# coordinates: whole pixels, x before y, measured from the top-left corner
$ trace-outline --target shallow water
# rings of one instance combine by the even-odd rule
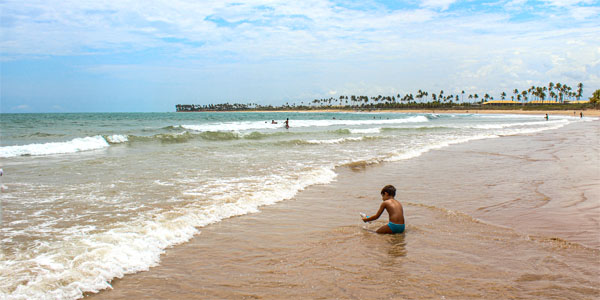
[[[346,194],[348,198],[357,199],[350,212],[345,205],[314,220],[299,210],[298,215],[311,221],[309,227],[297,226],[289,216],[274,217],[270,227],[276,231],[256,232],[256,224],[250,223],[246,230],[234,230],[232,239],[243,233],[249,248],[229,244],[229,240],[203,240],[207,231],[241,220],[261,221],[269,209],[280,209],[290,204],[300,190],[328,183],[332,190],[343,174],[356,175],[352,170],[360,170],[376,164],[396,162],[411,170],[416,194],[409,195],[407,207],[430,214],[430,208],[455,210],[471,218],[484,218],[493,224],[507,226],[504,221],[519,212],[542,218],[550,212],[566,206],[570,212],[560,220],[576,219],[589,209],[575,224],[584,224],[576,230],[560,225],[559,235],[548,236],[573,241],[597,250],[599,242],[588,236],[597,229],[597,190],[576,170],[567,170],[570,177],[565,181],[551,175],[513,186],[531,192],[524,206],[507,203],[499,210],[490,208],[506,200],[502,195],[504,186],[497,191],[491,186],[480,193],[488,199],[480,204],[475,197],[459,201],[458,197],[432,197],[437,193],[441,195],[464,195],[464,187],[454,192],[444,180],[465,177],[479,192],[482,182],[473,182],[479,175],[477,165],[500,155],[482,152],[468,160],[472,164],[453,170],[454,157],[441,158],[438,162],[419,165],[422,154],[434,149],[454,149],[481,139],[486,143],[501,140],[507,135],[541,136],[575,126],[595,126],[595,122],[559,116],[547,123],[539,116],[511,116],[329,113],[323,114],[259,113],[193,114],[76,114],[54,115],[2,115],[1,165],[4,170],[2,201],[0,292],[14,299],[48,298],[77,298],[87,291],[96,291],[108,287],[111,279],[157,266],[168,268],[169,256],[201,241],[214,251],[230,247],[239,249],[213,262],[220,267],[237,264],[255,268],[260,259],[254,256],[256,243],[270,245],[258,248],[268,254],[277,243],[261,235],[280,237],[282,255],[310,261],[314,244],[302,252],[284,253],[286,249],[302,249],[296,244],[306,241],[334,246],[339,238],[352,244],[356,237],[371,238],[354,223],[358,207],[364,208],[363,200],[377,192]],[[568,204],[557,204],[542,197],[549,204],[537,210],[537,192],[551,198],[569,192],[570,182],[580,182],[582,191]],[[535,227],[543,223],[532,220],[528,226],[515,228],[517,237],[523,232],[542,233],[557,226]],[[359,180],[365,183],[363,190],[380,188],[378,177],[370,175]],[[175,258],[175,263],[202,269],[206,266],[187,263],[198,251]],[[323,207],[320,199],[312,199],[293,210]],[[512,174],[493,171],[505,166],[501,163],[480,176]],[[340,227],[339,220],[328,215],[345,214],[350,223]],[[290,117],[292,129],[286,130],[280,124],[285,117]],[[589,148],[581,153],[597,158],[598,149]],[[149,282],[145,280],[131,292],[146,290]],[[391,178],[399,178],[402,184],[408,173],[390,174]],[[204,232],[189,243],[173,248],[168,248],[187,241],[200,231]],[[509,170],[521,167],[522,162],[509,162]],[[548,185],[566,184],[559,189],[548,191]],[[236,257],[244,257],[243,252],[249,252],[245,262],[236,262]],[[225,267],[225,278],[237,272]],[[326,277],[314,276],[315,283],[330,277],[326,271]],[[527,140],[513,142],[527,149]],[[430,192],[430,201],[417,191]],[[134,280],[140,273],[126,276],[126,280]],[[349,178],[351,186],[358,186],[357,179]],[[403,253],[402,247],[394,247],[393,252]],[[526,175],[531,168],[515,172]],[[162,278],[177,278],[169,272]],[[212,262],[214,253],[203,258]],[[270,124],[271,118],[280,121],[277,125]],[[532,160],[553,159],[550,155]],[[190,281],[189,286],[198,285],[198,281]],[[167,247],[166,257],[159,258]],[[563,133],[556,138],[568,139]],[[474,240],[471,247],[482,242]]]
[[[552,176],[556,161],[546,160],[542,171],[534,158],[522,163],[521,151],[537,157],[573,146],[569,144],[545,146],[545,141],[568,134],[570,140],[581,142],[587,136],[578,132],[598,127],[574,126],[536,136],[520,136],[462,144],[427,153],[415,159],[361,168],[344,167],[336,169],[338,176],[333,183],[308,187],[291,200],[262,208],[260,213],[233,218],[203,228],[201,233],[188,243],[167,250],[159,267],[114,281],[114,290],[99,293],[101,299],[133,298],[149,295],[157,299],[187,298],[196,299],[248,298],[257,299],[333,298],[350,299],[597,299],[600,295],[600,251],[596,248],[569,241],[569,232],[588,223],[588,218],[595,218],[595,224],[587,234],[574,237],[593,244],[598,242],[598,211],[582,216],[588,209],[575,210],[572,206],[554,205],[570,199],[551,192],[563,187],[537,188],[550,195],[547,208],[537,207],[538,197],[535,189],[520,189],[521,198],[491,214],[480,209],[505,200],[516,186],[523,187],[539,176],[531,173],[533,169]],[[358,211],[374,212],[381,201],[378,196],[379,189],[389,182],[400,188],[397,197],[404,205],[408,229],[403,235],[377,235],[365,229],[374,229],[386,223],[386,217],[366,226],[358,218]],[[529,216],[543,215],[551,211],[570,216],[559,229],[554,225],[530,227],[537,219]],[[498,182],[491,191],[485,184],[500,179],[509,175],[511,184]],[[507,145],[518,145],[523,142],[536,153]],[[501,164],[504,168],[501,177],[494,167]],[[596,193],[600,184],[583,193]],[[598,183],[600,176],[597,172],[590,180]],[[560,161],[577,162],[577,158],[571,157]],[[526,209],[526,218],[519,211],[519,207]],[[570,172],[565,172],[563,181],[568,180]],[[592,138],[586,146],[597,145]]]

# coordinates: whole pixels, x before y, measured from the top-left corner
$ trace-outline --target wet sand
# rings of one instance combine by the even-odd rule
[[[201,229],[201,233],[187,243],[166,250],[159,266],[112,281],[113,289],[87,296],[102,299],[145,298],[162,299],[333,299],[513,299],[598,299],[600,291],[600,121],[571,124],[560,129],[531,135],[510,136],[455,145],[408,160],[371,166],[338,167],[338,179],[330,184],[309,187],[292,199],[261,208],[261,212],[225,220]],[[372,224],[363,225],[359,218],[358,212],[374,213],[380,202],[379,191],[384,184],[394,184],[399,190],[397,197],[405,206],[407,232],[400,235],[377,235],[365,229],[375,229],[387,222],[387,214]]]

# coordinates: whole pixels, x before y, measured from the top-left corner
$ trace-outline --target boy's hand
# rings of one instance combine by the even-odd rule
[[[362,222],[367,222],[366,219],[370,217],[363,213],[360,213],[361,219],[364,221]]]

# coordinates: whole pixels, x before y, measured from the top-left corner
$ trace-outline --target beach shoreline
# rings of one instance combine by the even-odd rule
[[[599,121],[575,123],[555,130],[467,142],[431,151],[412,159],[378,164],[338,167],[336,180],[330,184],[310,186],[289,200],[260,208],[260,212],[227,219],[200,229],[201,233],[185,243],[165,250],[159,266],[112,281],[113,290],[104,290],[97,294],[85,294],[89,298],[114,299],[152,295],[158,299],[176,298],[209,299],[246,297],[268,299],[289,298],[389,298],[437,298],[444,297],[468,299],[510,297],[525,299],[556,297],[567,299],[593,299],[600,295],[598,262],[600,242],[593,234],[598,231],[598,187],[600,183],[597,148]],[[379,188],[390,182],[400,190],[397,199],[404,203],[407,222],[407,234],[394,236],[378,236],[364,230],[358,218],[358,211],[370,213],[377,208]],[[385,223],[386,217],[365,226],[372,229]]]
[[[208,112],[224,113],[233,112],[246,112],[269,113],[413,113],[458,114],[513,114],[536,115],[543,115],[547,114],[552,115],[570,116],[579,117],[582,112],[584,117],[600,117],[600,109],[570,110],[527,110],[517,109],[513,110],[499,109],[471,109],[467,110],[457,109],[339,109],[333,108],[329,109],[323,108],[317,108],[308,110],[292,109],[270,110],[243,110],[221,111],[205,111]],[[197,113],[195,112],[181,112],[184,113]]]

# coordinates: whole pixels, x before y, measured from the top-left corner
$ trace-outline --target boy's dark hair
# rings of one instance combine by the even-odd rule
[[[390,185],[386,185],[381,191],[381,194],[388,193],[389,196],[395,197],[396,192],[396,188],[394,186]]]

